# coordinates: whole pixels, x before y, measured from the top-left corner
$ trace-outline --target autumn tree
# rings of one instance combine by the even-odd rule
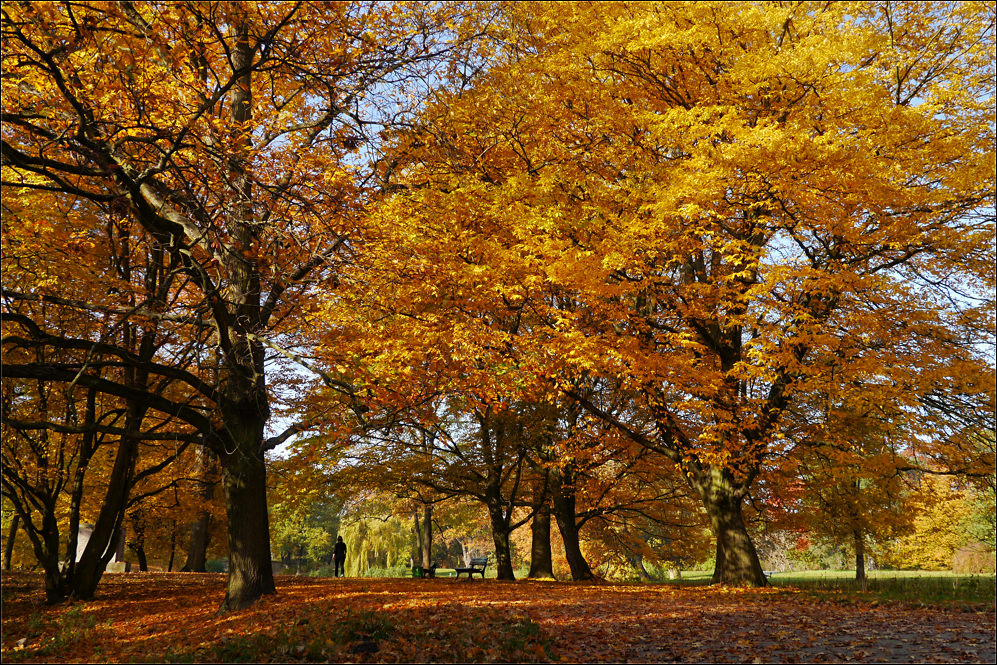
[[[50,192],[64,210],[79,200],[128,225],[158,254],[173,283],[161,301],[128,303],[113,292],[86,293],[81,307],[99,307],[116,321],[169,319],[174,339],[199,341],[196,367],[174,364],[168,353],[138,360],[120,345],[108,350],[135,372],[187,383],[188,397],[155,395],[142,387],[36,363],[4,364],[4,377],[58,380],[132,401],[139,408],[180,418],[219,458],[228,517],[230,572],[224,608],[241,608],[274,589],[269,548],[264,450],[300,430],[302,424],[269,439],[265,435],[270,413],[268,344],[279,349],[278,331],[316,282],[330,278],[349,248],[349,235],[372,181],[370,139],[381,123],[405,115],[405,99],[464,38],[461,5],[426,5],[209,2],[205,3],[12,3],[3,7],[3,184],[5,198],[33,191]],[[32,321],[51,340],[63,340],[65,333]],[[95,243],[110,241],[98,229]],[[58,295],[58,284],[45,293]]]
[[[42,190],[4,200],[2,229],[4,245],[3,325],[4,375],[2,406],[4,491],[14,506],[46,574],[46,594],[50,603],[70,595],[83,598],[91,596],[114,549],[111,545],[123,527],[133,488],[170,465],[193,440],[166,411],[153,414],[135,395],[145,390],[152,400],[176,396],[171,376],[154,382],[140,365],[151,361],[160,347],[169,344],[178,365],[190,360],[190,345],[171,340],[158,320],[119,320],[109,309],[86,302],[92,292],[118,293],[123,311],[138,309],[140,302],[162,304],[173,278],[158,254],[136,238],[129,228],[82,201],[61,209],[57,198]],[[94,525],[81,555],[77,557],[78,534],[82,518]],[[124,396],[105,393],[99,384],[114,382],[132,393]],[[103,230],[109,242],[99,247],[92,238]],[[55,285],[61,285],[61,296],[48,295]]]
[[[994,9],[984,3],[735,4],[695,3],[529,4],[510,9],[520,30],[505,60],[465,89],[438,98],[412,132],[397,137],[396,196],[377,210],[383,226],[406,228],[391,289],[417,274],[428,286],[419,301],[457,304],[480,349],[511,364],[529,362],[540,348],[560,364],[552,380],[592,415],[677,466],[706,510],[716,541],[715,582],[766,584],[741,509],[766,460],[800,454],[820,436],[794,447],[783,435],[814,415],[804,407],[814,394],[866,394],[892,413],[907,413],[909,447],[954,469],[990,472],[994,457],[975,454],[968,440],[973,427],[992,427],[994,292],[993,80]],[[480,325],[479,300],[494,297],[528,308],[534,324],[522,340],[509,345],[508,330]],[[611,412],[574,387],[577,375],[609,378],[623,407]],[[427,281],[440,257],[463,277]]]

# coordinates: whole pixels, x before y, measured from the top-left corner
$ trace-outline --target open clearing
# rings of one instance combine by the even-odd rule
[[[2,655],[5,662],[266,661],[436,662],[569,661],[680,662],[995,662],[995,616],[993,604],[919,606],[913,603],[856,601],[848,597],[825,600],[792,588],[738,589],[634,584],[377,579],[319,579],[283,576],[277,578],[278,593],[241,612],[216,614],[224,595],[224,574],[107,574],[92,602],[50,607],[43,606],[39,575],[4,574]]]

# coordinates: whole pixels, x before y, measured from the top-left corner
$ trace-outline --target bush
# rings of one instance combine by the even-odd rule
[[[953,554],[952,565],[953,572],[959,574],[992,574],[997,572],[997,563],[995,559],[996,551],[983,543],[979,542],[970,544],[960,548]]]
[[[228,566],[228,559],[208,559],[205,564],[205,571],[211,573],[222,573],[227,572]]]
[[[411,568],[406,565],[401,565],[384,568],[378,567],[373,567],[366,570],[362,577],[383,578],[400,578],[411,577]]]

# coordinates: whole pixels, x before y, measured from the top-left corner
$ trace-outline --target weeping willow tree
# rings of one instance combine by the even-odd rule
[[[375,569],[387,569],[400,565],[407,565],[417,545],[412,523],[408,518],[400,516],[395,512],[393,503],[384,497],[375,496],[366,498],[347,508],[343,515],[339,533],[347,547],[345,574],[351,577],[370,576]]]

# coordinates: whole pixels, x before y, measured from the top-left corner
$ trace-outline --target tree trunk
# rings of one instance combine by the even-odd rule
[[[510,522],[501,506],[489,506],[489,512],[495,549],[496,563],[496,578],[500,580],[514,580],[515,576],[511,560],[510,527]]]
[[[430,569],[433,564],[432,557],[432,549],[433,541],[432,528],[433,508],[431,504],[425,504],[423,512],[423,534],[421,552],[422,567],[424,571]]]
[[[190,541],[187,549],[185,562],[181,568],[182,572],[206,572],[206,555],[210,537],[211,513],[206,509],[199,512],[196,520],[190,526]],[[215,493],[214,464],[215,457],[210,450],[202,446],[198,450],[197,456],[199,471],[199,477],[196,482],[198,498],[206,503],[211,501]]]
[[[173,570],[176,547],[176,530],[177,526],[175,520],[171,532],[169,554],[167,566],[167,572],[172,572]]]
[[[591,580],[595,577],[581,551],[578,527],[576,520],[576,498],[574,494],[574,489],[570,483],[570,469],[562,469],[551,472],[551,491],[554,507],[555,517],[565,550],[565,554],[573,581]]]
[[[742,497],[734,488],[730,477],[721,470],[711,469],[692,478],[690,482],[703,501],[716,541],[716,563],[712,584],[731,584],[735,585],[766,586],[767,582],[761,567],[756,550],[751,540],[742,516]]]
[[[31,538],[37,559],[42,565],[45,573],[46,593],[46,602],[51,605],[65,600],[69,592],[67,576],[59,567],[59,540],[54,501],[50,504],[45,505],[42,517],[42,523],[41,538]]]
[[[266,465],[263,448],[265,426],[270,414],[264,348],[257,335],[265,329],[259,265],[247,256],[257,239],[258,225],[254,217],[249,156],[253,150],[248,130],[252,116],[252,65],[254,51],[250,43],[249,23],[242,10],[236,10],[231,22],[236,36],[232,51],[232,67],[239,74],[231,92],[231,114],[235,123],[229,140],[235,148],[230,154],[228,177],[231,186],[230,197],[231,214],[225,217],[230,251],[226,257],[228,322],[219,327],[219,339],[224,358],[225,379],[219,405],[228,439],[218,451],[221,465],[228,526],[229,567],[227,591],[221,610],[238,610],[249,606],[262,595],[276,593],[272,566],[266,490]]]
[[[138,560],[139,571],[144,572],[148,572],[148,560],[144,545],[145,535],[145,526],[142,515],[139,509],[132,514],[132,525],[133,537],[128,543],[129,548],[134,551]]]
[[[553,568],[552,564],[550,506],[545,502],[536,512],[531,523],[532,539],[530,569],[527,578],[534,579],[550,579],[554,578]]]
[[[421,560],[424,540],[423,538],[422,525],[417,510],[413,510],[412,514],[413,524],[413,530],[417,539],[415,555],[412,557],[413,561],[413,569],[415,566],[415,562],[418,561],[420,568],[422,565]]]
[[[3,571],[10,572],[12,569],[12,556],[17,532],[19,524],[19,515],[15,512],[12,518],[8,534],[7,542],[4,550],[3,567]]]
[[[184,564],[180,569],[184,572],[206,572],[206,553],[209,542],[210,514],[203,511],[191,525],[190,532],[190,539]]]
[[[226,596],[221,610],[238,610],[249,606],[262,595],[276,593],[272,567],[266,492],[266,471],[264,458],[260,449],[262,441],[262,422],[252,451],[248,452],[238,446],[231,454],[221,458],[223,472],[222,481],[228,518],[229,571]]]
[[[639,553],[634,554],[628,554],[626,558],[630,564],[638,574],[641,579],[650,581],[651,577],[644,565],[643,555]]]
[[[855,559],[856,581],[864,584],[866,580],[864,542],[863,535],[860,529],[856,528],[853,531],[853,537],[855,553]]]
[[[134,437],[126,435],[122,437],[109,481],[104,500],[89,539],[77,564],[71,583],[73,597],[82,600],[92,599],[108,561],[113,556],[117,543],[114,538],[119,538],[133,473],[138,454],[138,442]],[[137,431],[141,416],[136,412],[131,415],[126,425],[127,431]],[[143,408],[136,411],[144,412]]]

